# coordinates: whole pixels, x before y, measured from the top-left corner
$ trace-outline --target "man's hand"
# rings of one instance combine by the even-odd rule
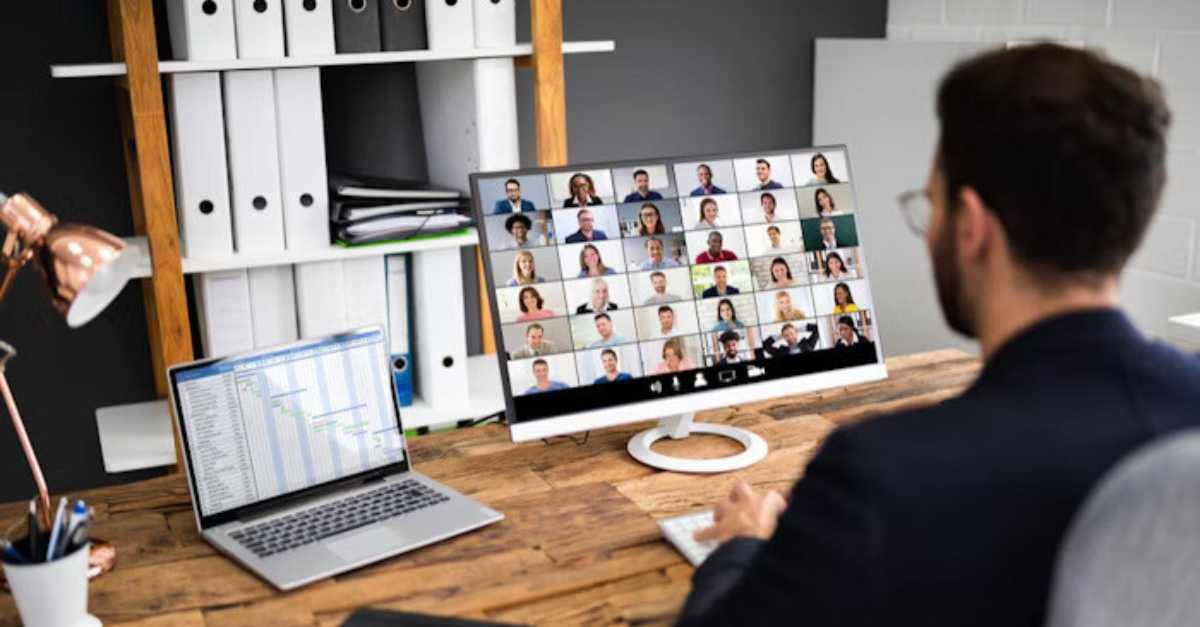
[[[695,532],[694,539],[699,542],[716,541],[722,543],[734,537],[748,537],[766,540],[774,533],[779,517],[788,506],[782,495],[773,489],[764,495],[757,494],[746,482],[739,482],[733,489],[728,498],[718,503],[714,509],[714,526]]]

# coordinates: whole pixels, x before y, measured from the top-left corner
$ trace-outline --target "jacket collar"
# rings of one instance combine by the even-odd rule
[[[977,383],[984,383],[1018,369],[1050,353],[1098,345],[1114,347],[1146,341],[1141,334],[1121,311],[1111,308],[1103,308],[1062,314],[1043,319],[1011,338],[997,350],[985,366]]]

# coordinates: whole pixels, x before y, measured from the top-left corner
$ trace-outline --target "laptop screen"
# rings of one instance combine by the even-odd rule
[[[316,339],[258,353],[202,362],[170,371],[199,511],[204,518],[405,461],[405,449],[385,354],[386,342],[381,327]]]

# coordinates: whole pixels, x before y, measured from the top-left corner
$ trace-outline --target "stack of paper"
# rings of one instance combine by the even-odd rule
[[[346,245],[364,244],[455,231],[473,224],[468,214],[467,198],[458,191],[434,188],[419,182],[334,175],[331,179],[332,196],[331,215],[332,228],[338,241]]]

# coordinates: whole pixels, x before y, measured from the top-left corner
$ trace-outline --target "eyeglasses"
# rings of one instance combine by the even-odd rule
[[[923,237],[928,230],[933,210],[933,206],[926,189],[905,191],[897,199],[901,210],[910,229],[914,234]]]

